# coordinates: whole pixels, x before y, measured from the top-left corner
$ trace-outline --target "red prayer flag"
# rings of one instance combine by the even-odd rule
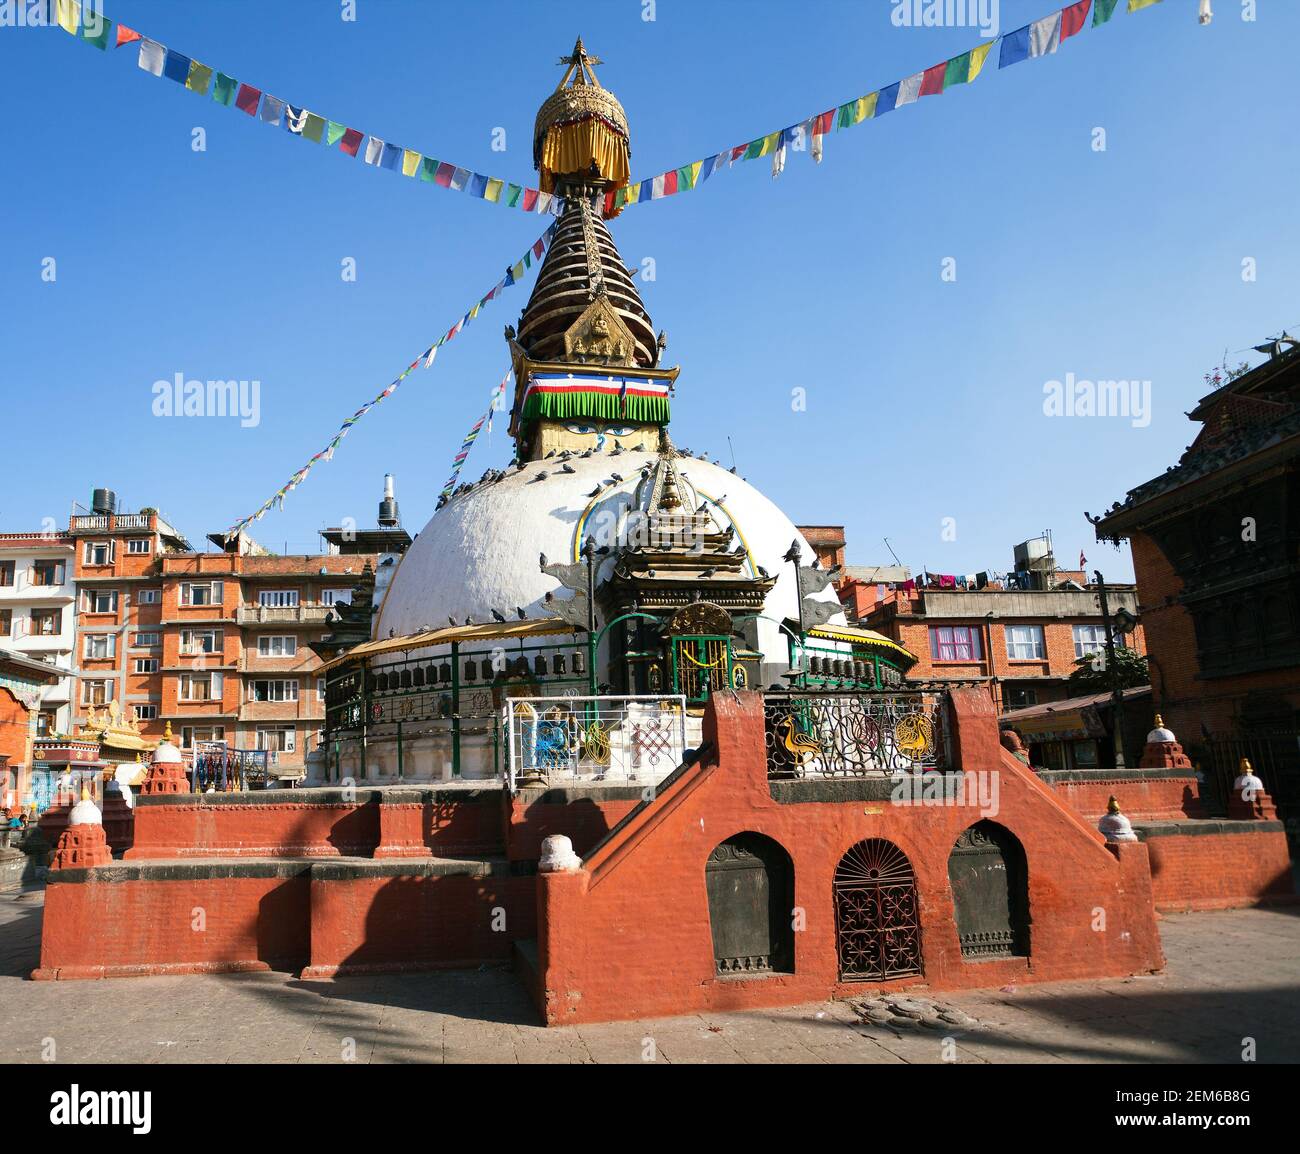
[[[740,159],[747,150],[749,146],[747,144],[734,147],[731,151],[731,156],[730,158],[732,163]]]
[[[116,46],[119,47],[127,43],[142,39],[141,34],[120,23],[116,27]]]
[[[919,94],[922,96],[942,94],[944,89],[944,78],[947,66],[947,60],[924,71]]]
[[[246,84],[241,84],[236,96],[236,107],[250,115],[256,114],[262,91]]]
[[[534,189],[525,189],[522,200],[522,207],[524,211],[533,211],[538,197],[538,190]]]
[[[608,219],[613,215],[615,208],[615,197],[616,193],[614,189],[610,189],[605,195],[603,213],[604,217]]]
[[[539,238],[535,243],[533,247],[533,253],[535,257],[540,258],[545,250],[545,239]],[[613,192],[611,191],[608,196],[612,198]]]
[[[1077,0],[1079,1],[1066,7],[1062,11],[1060,40],[1063,41],[1081,31],[1086,23],[1091,5],[1091,0]]]
[[[450,187],[455,168],[452,164],[443,162],[439,164],[434,177],[435,183],[445,188]]]
[[[347,128],[339,142],[339,148],[349,155],[355,157],[365,134],[358,130]]]
[[[671,195],[678,192],[678,170],[671,170],[664,174],[664,195]]]
[[[836,110],[833,109],[820,114],[813,119],[813,125],[812,132],[814,136],[828,134],[832,129]]]

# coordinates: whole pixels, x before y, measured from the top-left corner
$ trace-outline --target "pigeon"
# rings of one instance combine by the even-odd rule
[[[765,579],[770,576],[769,572],[762,566],[760,565],[756,567],[758,573],[760,577]]]
[[[734,475],[737,473],[737,467],[733,465],[728,471],[730,473]]]
[[[596,497],[601,493],[604,486],[602,482],[596,486],[591,492],[586,495],[589,497]]]
[[[498,610],[494,608],[491,611],[493,619],[499,623],[504,623],[508,619]]]
[[[448,620],[450,626],[454,627],[458,627],[458,623],[454,617],[449,615]]]
[[[657,571],[653,569],[647,569],[647,577],[653,578],[657,576]]]
[[[589,449],[580,454],[583,459],[590,458],[593,454],[595,449]]]
[[[473,620],[471,616],[467,615],[464,622],[465,626],[471,626],[474,624]]]
[[[699,573],[699,578],[709,578],[716,574],[716,568],[710,567]]]
[[[697,514],[703,514],[707,512],[708,501],[703,501],[698,507],[696,511]]]
[[[566,462],[561,466],[561,472],[565,474],[572,474],[576,473],[576,470]]]
[[[616,442],[614,448],[611,453],[612,456],[616,456],[622,454],[624,450],[619,442]]]
[[[612,472],[610,476],[613,483],[622,483],[624,479],[622,475],[616,472]]]
[[[547,460],[556,456],[557,450],[553,448],[544,455]]]
[[[723,495],[717,498],[714,502],[716,505],[720,506],[724,505],[727,499],[727,495],[723,493]]]
[[[516,611],[517,615],[520,620],[527,620],[527,613],[525,609],[517,606]]]
[[[545,571],[548,563],[547,557],[544,552],[539,554],[539,563],[541,571]]]
[[[545,480],[549,475],[547,470],[540,470],[529,483],[532,483]]]

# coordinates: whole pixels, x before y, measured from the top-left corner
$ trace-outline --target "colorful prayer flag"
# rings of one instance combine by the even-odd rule
[[[421,168],[419,178],[422,182],[433,182],[435,178],[438,164],[438,160],[426,156],[421,158]]]
[[[345,135],[347,131],[346,126],[331,120],[327,122],[327,130],[325,140],[327,146],[332,147],[338,143]]]
[[[316,143],[321,143],[324,134],[326,123],[325,118],[313,113],[307,113],[306,123],[302,133],[305,138]]]
[[[1091,0],[1078,0],[1078,2],[1069,5],[1061,11],[1061,25],[1060,40],[1063,41],[1079,33],[1087,23]]]
[[[259,101],[261,97],[261,90],[247,84],[241,84],[235,98],[236,107],[251,116],[256,115]]]
[[[1023,61],[1029,57],[1030,39],[1030,26],[1027,25],[1011,33],[1007,34],[1002,38],[999,63],[999,68],[1004,68]]]
[[[402,160],[402,172],[405,177],[414,177],[418,170],[422,158],[420,153],[409,150],[404,150]]]
[[[1093,15],[1093,28],[1107,22],[1111,19],[1120,0],[1095,0]]]
[[[401,159],[405,150],[393,143],[384,143],[380,163],[383,168],[396,171],[401,165]]]
[[[350,156],[356,157],[365,134],[355,129],[347,128],[339,142],[339,148]]]
[[[945,78],[947,67],[947,61],[923,71],[920,87],[920,96],[942,94],[945,86]]]
[[[484,194],[485,199],[493,203],[498,203],[505,183],[501,179],[492,178],[487,181],[487,185]]]
[[[522,195],[523,191],[522,187],[510,182],[506,187],[505,198],[505,202],[507,206],[513,208],[517,206]]]
[[[164,77],[185,85],[189,75],[191,60],[186,56],[172,49],[167,49],[164,67]]]
[[[64,31],[75,36],[79,25],[80,13],[80,5],[74,0],[57,0],[57,22]]]
[[[80,35],[83,40],[101,50],[107,50],[109,35],[112,25],[102,12],[93,9],[83,13],[83,22]]]
[[[119,23],[116,27],[116,47],[120,47],[128,43],[142,39],[141,34],[126,26]]]
[[[450,186],[453,190],[459,191],[463,191],[467,184],[471,175],[469,170],[459,167],[454,167],[452,174]]]
[[[877,117],[886,113],[893,111],[896,105],[900,87],[900,83],[895,83],[879,91],[875,111]]]
[[[919,99],[921,86],[924,74],[918,73],[903,80],[899,85],[899,89],[895,107],[900,107],[914,102]]]
[[[260,118],[263,122],[279,127],[284,117],[286,105],[284,101],[267,94],[264,98],[261,105]]]
[[[218,71],[212,87],[212,97],[214,101],[224,106],[231,106],[239,81]]]
[[[305,109],[288,103],[285,107],[285,128],[290,134],[301,135],[305,126],[307,113]]]
[[[1030,25],[1030,33],[1029,54],[1032,59],[1055,52],[1059,49],[1062,12],[1058,11],[1037,21]]]
[[[478,173],[471,173],[470,179],[468,185],[468,191],[471,196],[482,199],[485,195],[487,182],[487,177]]]
[[[139,67],[155,76],[162,77],[166,53],[165,46],[147,38],[141,38],[138,60]]]
[[[382,158],[384,150],[384,142],[376,137],[370,136],[366,143],[366,150],[364,156],[364,162],[369,165],[378,165]]]
[[[1128,12],[1132,13],[1150,7],[1161,1],[1159,0],[1128,0]]]
[[[185,84],[186,88],[200,95],[206,95],[209,90],[213,69],[196,61],[192,61]]]
[[[451,181],[456,167],[448,163],[439,163],[435,176],[435,183],[443,187],[447,188],[451,187]]]

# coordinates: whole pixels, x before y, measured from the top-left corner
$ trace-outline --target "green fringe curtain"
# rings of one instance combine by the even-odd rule
[[[523,414],[525,420],[542,418],[557,419],[584,417],[608,420],[625,420],[637,423],[667,423],[669,419],[669,401],[667,397],[652,397],[629,395],[625,397],[604,393],[582,392],[547,393],[533,392],[526,401]]]

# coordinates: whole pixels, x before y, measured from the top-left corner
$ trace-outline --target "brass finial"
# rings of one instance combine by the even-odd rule
[[[572,76],[575,84],[590,84],[597,88],[601,87],[594,71],[594,65],[603,64],[603,59],[587,53],[581,36],[578,36],[572,54],[558,60],[558,65],[566,66],[566,73],[559,86],[562,89]]]
[[[1156,713],[1154,719],[1155,728],[1165,728],[1161,713]]]
[[[1250,760],[1244,757],[1240,761],[1239,770],[1242,775],[1253,774],[1253,770]]]
[[[91,796],[86,783],[83,779],[80,800],[85,801],[91,800]]]
[[[173,738],[170,720],[168,720],[165,725],[165,729],[163,739],[164,742],[172,744]]]
[[[1111,795],[1108,802],[1107,808],[1107,812],[1112,815],[1117,815],[1121,812],[1119,804],[1115,796]]]

